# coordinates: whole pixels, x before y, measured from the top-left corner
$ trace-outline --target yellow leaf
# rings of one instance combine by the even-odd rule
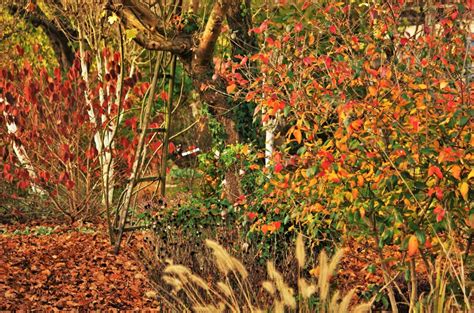
[[[108,17],[108,23],[112,25],[113,24],[119,20],[119,17],[115,14],[114,14]]]
[[[448,86],[449,83],[446,81],[441,81],[440,84],[440,89],[444,89],[447,85]]]
[[[458,180],[462,179],[460,177],[461,171],[461,167],[457,165],[455,165],[451,168],[451,172],[452,176]]]
[[[249,151],[249,147],[248,145],[244,145],[242,148],[241,152],[243,153],[241,154],[248,155]]]
[[[414,235],[413,235],[409,238],[408,245],[408,256],[412,256],[416,254],[418,251],[418,249],[419,245],[417,237]]]
[[[319,266],[318,266],[314,268],[309,271],[310,275],[315,276],[315,277],[319,276],[319,272],[320,272]]]
[[[418,84],[418,88],[421,90],[424,90],[428,88],[426,84]]]
[[[351,192],[345,192],[344,196],[346,200],[351,202],[353,201],[353,197]]]
[[[301,143],[302,139],[302,135],[300,130],[299,129],[295,129],[293,133],[293,134],[295,138],[299,145]]]
[[[469,186],[467,182],[464,182],[460,184],[459,189],[461,193],[461,194],[465,201],[468,201]]]
[[[469,174],[468,176],[468,180],[472,178],[473,176],[474,178],[474,169],[472,169]]]
[[[328,179],[329,180],[335,183],[341,182],[340,181],[340,180],[337,174],[333,171],[330,173],[329,173],[327,177]]]
[[[228,86],[227,86],[226,90],[229,94],[233,92],[236,88],[237,87],[236,84],[232,84]]]

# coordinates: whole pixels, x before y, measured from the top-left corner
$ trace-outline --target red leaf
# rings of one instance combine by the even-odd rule
[[[40,44],[36,43],[33,45],[33,50],[35,54],[38,54],[41,47]]]
[[[409,122],[413,128],[413,129],[416,133],[419,129],[419,123],[420,125],[418,118],[413,116],[411,116],[410,115]]]
[[[299,32],[303,30],[303,24],[301,22],[297,22],[299,23],[296,23],[294,28],[295,32]]]
[[[306,66],[310,66],[313,62],[313,58],[311,57],[305,57],[304,59],[303,57],[303,62]]]
[[[169,142],[168,147],[168,153],[171,154],[176,150],[176,148],[174,144],[175,143]]]
[[[11,165],[7,163],[4,164],[3,173],[5,174],[9,173],[11,169]]]
[[[87,159],[93,159],[97,154],[97,150],[93,147],[92,147],[87,150],[86,149],[85,155]]]
[[[332,63],[332,59],[330,57],[326,56],[325,58],[324,56],[324,61],[326,65],[328,68],[330,67]]]
[[[23,56],[24,54],[24,50],[21,46],[17,45],[15,46],[17,47],[15,47],[19,56]]]
[[[283,168],[283,165],[281,163],[277,163],[274,168],[274,172],[276,173],[280,173]]]
[[[438,222],[442,221],[446,212],[439,204],[438,207],[437,205],[433,211],[433,212],[436,216],[436,218],[437,222]]]
[[[20,180],[22,181],[19,181],[17,185],[18,187],[19,188],[24,190],[25,189],[29,187],[30,183],[31,182],[24,180]]]
[[[166,91],[162,91],[160,95],[161,99],[164,101],[168,101],[169,99],[168,93]]]
[[[72,180],[69,179],[65,181],[64,184],[68,190],[70,190],[74,188],[75,184]]]
[[[436,166],[430,166],[428,170],[428,176],[436,175],[439,179],[442,179],[443,177],[443,175],[440,169]]]
[[[455,20],[457,17],[459,12],[457,10],[453,12],[450,16],[452,20]]]
[[[336,29],[335,25],[331,25],[329,28],[330,33],[335,34],[337,33],[337,27]]]
[[[48,182],[50,178],[50,174],[48,172],[44,171],[40,171],[39,176],[42,179],[46,182]]]
[[[59,154],[60,157],[62,161],[66,162],[71,158],[71,154],[69,148],[70,147],[66,144],[64,143],[60,145]]]
[[[258,217],[258,213],[252,212],[248,212],[247,215],[248,219],[251,220],[256,219],[254,218]]]
[[[268,22],[267,20],[263,22],[259,27],[255,28],[254,28],[250,31],[253,31],[255,34],[259,34],[264,32],[268,27]]]
[[[246,197],[245,195],[241,195],[238,197],[237,198],[234,204],[235,205],[241,205],[245,203],[246,201]]]
[[[434,195],[436,195],[436,198],[441,201],[443,197],[443,190],[439,187],[435,187],[433,188],[429,188],[428,190],[428,194],[430,197]]]
[[[69,177],[67,173],[66,172],[62,172],[59,174],[58,181],[61,182],[62,182],[68,179],[69,179]]]
[[[137,117],[135,116],[131,118],[130,118],[125,121],[125,125],[132,128],[132,130],[135,130],[137,127]]]
[[[119,52],[115,52],[113,58],[115,62],[119,62],[120,60],[120,58],[121,56]]]

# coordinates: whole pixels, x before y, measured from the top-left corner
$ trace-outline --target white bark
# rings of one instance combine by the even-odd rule
[[[120,72],[117,78],[117,83],[114,101],[110,100],[107,109],[107,114],[102,114],[96,117],[89,94],[90,86],[89,87],[88,67],[85,58],[85,50],[82,41],[80,41],[81,73],[82,77],[86,84],[86,88],[85,95],[89,118],[92,124],[99,128],[94,135],[94,141],[98,154],[99,162],[101,169],[101,173],[105,188],[102,201],[104,206],[109,207],[112,205],[115,185],[114,179],[115,171],[115,164],[112,153],[114,146],[114,139],[118,125],[122,121],[122,116],[118,116],[118,124],[115,119],[109,120],[112,110],[112,104],[119,106],[120,98],[120,94],[122,87],[122,81]],[[103,79],[104,75],[107,71],[105,63],[99,51],[96,56],[96,63],[99,81],[105,83]],[[99,100],[101,107],[105,102],[106,96],[112,97],[109,86],[105,90],[103,87],[99,89]],[[101,131],[98,124],[99,119],[102,125],[107,125],[105,130]],[[125,102],[128,96],[128,92],[123,98]],[[133,75],[133,66],[130,75]]]
[[[103,114],[100,116],[102,124],[108,125],[101,135],[103,150],[101,157],[102,178],[105,184],[106,192],[107,194],[103,201],[109,208],[113,202],[114,186],[114,161],[112,157],[113,142],[112,141],[113,131],[116,126],[113,120],[112,120],[107,123],[107,115]],[[99,80],[103,83],[103,71],[106,71],[105,66],[102,61],[102,57],[99,52],[96,56],[96,62]],[[105,101],[105,93],[104,88],[99,88],[99,99],[101,107]],[[107,108],[107,113],[110,117],[112,106],[110,102]],[[108,97],[110,95],[110,90],[107,86],[106,92]],[[117,92],[119,87],[121,86],[117,86]],[[117,80],[120,81],[120,76]]]
[[[274,132],[275,128],[270,124],[272,124],[272,120],[270,120],[264,123],[265,133],[265,165],[267,168],[270,164],[270,161],[273,153],[274,141]]]
[[[20,164],[22,166],[27,170],[29,175],[31,179],[36,179],[37,177],[36,173],[29,157],[26,150],[22,144],[12,139],[12,144],[14,153]],[[7,132],[12,135],[16,136],[18,128],[12,117],[4,111],[5,122],[6,121]],[[39,186],[33,182],[31,182],[31,189],[33,193],[39,194],[43,195],[45,193],[43,189]],[[2,98],[0,98],[0,103],[7,102]]]
[[[109,180],[109,175],[107,159],[107,154],[104,154],[104,141],[100,131],[98,129],[94,135],[94,141],[96,149],[97,149],[102,178],[105,183],[104,187],[107,186],[107,190],[104,190],[102,199],[103,205],[108,207],[112,203],[113,197],[113,189],[110,188],[112,184],[108,184]],[[89,96],[90,89],[88,71],[89,70],[86,62],[84,45],[82,39],[79,42],[79,47],[81,66],[81,75],[86,85],[85,97],[89,119],[94,126],[98,127],[97,117],[94,111],[93,107],[92,102]],[[99,100],[102,105],[104,102],[104,93],[102,87],[99,92]],[[98,67],[98,72],[101,77],[101,67]],[[108,158],[111,159],[111,154]],[[98,55],[97,58],[101,58]]]

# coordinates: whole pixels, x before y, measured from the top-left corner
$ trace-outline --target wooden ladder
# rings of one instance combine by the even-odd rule
[[[166,190],[166,174],[168,154],[169,137],[169,133],[173,103],[173,93],[175,84],[176,66],[176,56],[163,52],[159,52],[156,62],[147,100],[142,106],[140,117],[139,139],[131,172],[125,189],[120,196],[117,206],[113,225],[114,233],[114,253],[118,254],[123,237],[125,232],[137,229],[137,227],[127,227],[132,200],[136,193],[135,187],[142,182],[159,182],[160,190],[160,196],[164,198]],[[163,139],[161,149],[161,163],[155,176],[151,176],[141,177],[146,162],[146,138],[148,133],[163,133]],[[149,128],[149,124],[158,83],[160,78],[168,82],[168,96],[164,108],[164,123],[163,127],[157,128]],[[167,68],[169,69],[169,74],[159,73]],[[169,62],[164,61],[168,56]]]

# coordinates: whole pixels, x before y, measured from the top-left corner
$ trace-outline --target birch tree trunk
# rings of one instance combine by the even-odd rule
[[[22,166],[27,170],[30,177],[34,181],[37,177],[37,175],[25,148],[19,141],[13,139],[12,142],[13,150],[17,159],[21,166]],[[4,111],[4,116],[6,124],[8,134],[13,135],[13,137],[17,137],[16,136],[18,129],[13,117],[8,114]],[[31,188],[32,192],[41,195],[45,194],[44,190],[39,186],[32,181],[31,184]],[[2,98],[0,98],[0,103],[7,102]]]

